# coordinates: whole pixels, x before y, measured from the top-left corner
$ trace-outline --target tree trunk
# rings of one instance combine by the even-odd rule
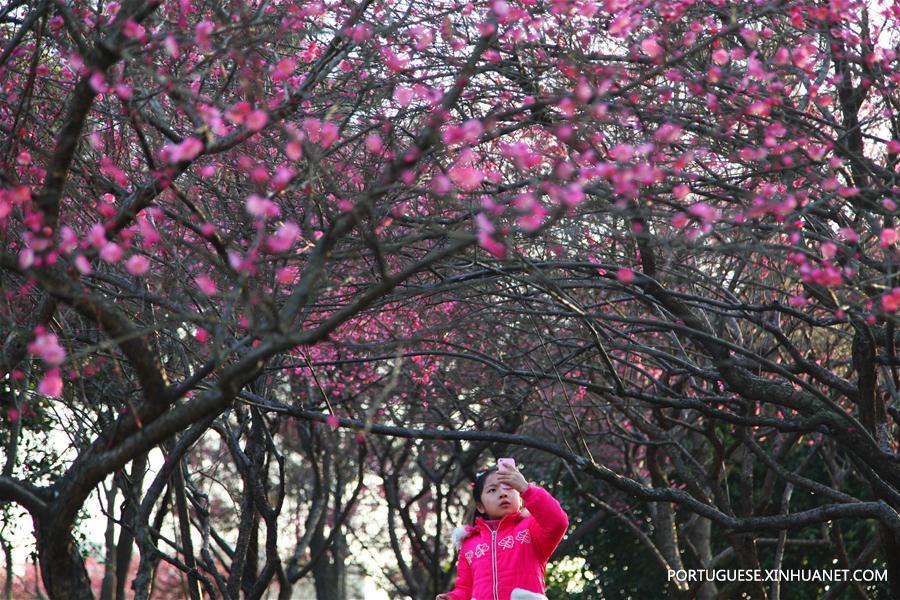
[[[881,525],[879,531],[888,574],[889,598],[900,598],[900,542],[887,527]]]
[[[332,545],[317,562],[313,571],[317,600],[347,600],[346,585],[346,560],[348,556],[345,539],[341,533],[334,537]],[[324,538],[318,541],[324,543]]]
[[[122,485],[125,499],[124,506],[121,517],[121,528],[116,551],[116,569],[117,577],[116,600],[125,600],[125,590],[131,563],[134,543],[137,511],[139,507],[144,477],[147,465],[147,455],[144,453],[135,458],[132,464],[130,475],[130,485]]]
[[[107,495],[107,505],[109,513],[105,537],[105,544],[106,552],[104,574],[101,592],[100,600],[113,600],[116,591],[117,573],[116,568],[115,523],[115,514],[114,510],[117,487],[116,481],[114,477]]]
[[[45,589],[52,600],[94,600],[87,571],[75,540],[69,531],[49,530],[36,521],[35,528],[42,581]]]
[[[12,549],[10,544],[5,540],[2,540],[2,544],[5,560],[5,571],[4,594],[4,600],[12,600],[13,571],[12,558]]]

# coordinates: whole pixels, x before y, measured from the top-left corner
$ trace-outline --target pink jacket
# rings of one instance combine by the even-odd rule
[[[544,572],[549,558],[561,540],[568,526],[568,517],[556,499],[545,490],[532,484],[521,496],[527,510],[503,518],[494,532],[483,519],[477,519],[475,526],[465,527],[457,569],[456,587],[448,594],[455,600],[510,600],[513,589],[518,588],[540,594],[544,594]]]

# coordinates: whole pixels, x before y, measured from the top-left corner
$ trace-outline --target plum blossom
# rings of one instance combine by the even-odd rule
[[[381,138],[377,133],[372,133],[366,136],[365,143],[366,147],[369,152],[376,153],[380,153],[383,148],[383,143]]]
[[[216,282],[209,275],[202,274],[195,277],[194,280],[199,290],[205,295],[210,296],[216,294],[217,290]]]
[[[457,186],[464,191],[469,192],[476,190],[481,184],[485,177],[484,173],[480,170],[474,167],[463,165],[456,165],[447,172],[451,181]]]
[[[496,258],[501,259],[505,256],[506,249],[504,245],[493,237],[495,232],[495,227],[488,217],[483,213],[479,213],[475,216],[478,244],[489,253]]]
[[[245,119],[245,126],[251,131],[259,131],[263,129],[268,122],[268,115],[264,110],[258,109],[248,114]]]
[[[246,198],[245,206],[247,213],[258,219],[264,219],[277,217],[280,213],[278,206],[270,199],[254,194]]]
[[[900,287],[897,287],[881,296],[881,302],[882,310],[886,313],[893,313],[897,311],[898,307],[900,307]]]
[[[192,136],[187,138],[179,144],[168,144],[162,148],[161,157],[164,161],[170,164],[176,164],[180,162],[194,160],[202,151],[204,146],[202,140]]]
[[[617,270],[616,274],[616,278],[619,282],[623,283],[628,284],[632,283],[635,279],[635,272],[630,268],[626,267],[622,267]]]
[[[92,272],[92,268],[90,262],[83,254],[79,254],[79,255],[75,257],[74,262],[76,269],[83,275],[88,275]]]
[[[644,38],[641,43],[641,48],[644,53],[652,59],[657,59],[664,53],[664,49],[658,42],[657,38],[654,36]]]
[[[46,331],[42,326],[35,329],[36,337],[27,347],[28,352],[41,358],[45,365],[49,367],[57,367],[63,363],[66,357],[66,351],[59,343],[58,335]]]
[[[526,232],[533,232],[540,228],[547,214],[547,210],[544,207],[535,197],[531,192],[517,196],[511,204],[522,213],[517,220],[518,225]]]
[[[292,247],[299,237],[300,233],[300,229],[298,225],[291,220],[282,224],[275,233],[275,234],[268,238],[267,243],[268,250],[273,253],[282,253],[287,251]]]
[[[43,395],[49,397],[58,397],[61,395],[63,388],[63,382],[61,376],[61,372],[59,368],[53,368],[46,372],[38,385],[38,392]]]
[[[121,260],[123,253],[122,247],[120,245],[113,242],[106,242],[100,250],[100,258],[106,262],[114,264]]]
[[[272,77],[274,81],[283,81],[291,76],[297,67],[297,62],[289,58],[284,58],[279,61],[272,70]]]
[[[149,260],[145,255],[135,254],[130,257],[126,262],[126,270],[131,274],[135,276],[143,276],[148,272],[150,264]]]

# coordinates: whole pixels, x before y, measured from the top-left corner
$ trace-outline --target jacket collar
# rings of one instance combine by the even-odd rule
[[[475,525],[457,527],[452,534],[452,541],[453,545],[456,549],[460,549],[464,540],[483,531],[489,535],[491,530],[487,523],[480,517],[476,519]],[[526,508],[522,508],[519,512],[514,515],[508,515],[502,519],[500,524],[498,524],[498,531],[503,524],[508,523],[515,524],[531,515]]]
[[[497,532],[506,526],[517,523],[526,517],[521,510],[516,513],[504,516],[497,525]],[[477,528],[489,532],[492,530],[484,518],[479,517],[474,521]]]

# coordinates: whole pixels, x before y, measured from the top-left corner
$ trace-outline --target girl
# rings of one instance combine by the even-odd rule
[[[568,517],[560,505],[546,490],[527,482],[520,472],[513,467],[499,470],[495,467],[478,475],[474,487],[477,513],[474,526],[457,529],[454,533],[454,544],[460,548],[456,585],[452,591],[438,595],[435,600],[530,600],[544,599],[544,572],[549,558],[561,540],[568,526]]]

